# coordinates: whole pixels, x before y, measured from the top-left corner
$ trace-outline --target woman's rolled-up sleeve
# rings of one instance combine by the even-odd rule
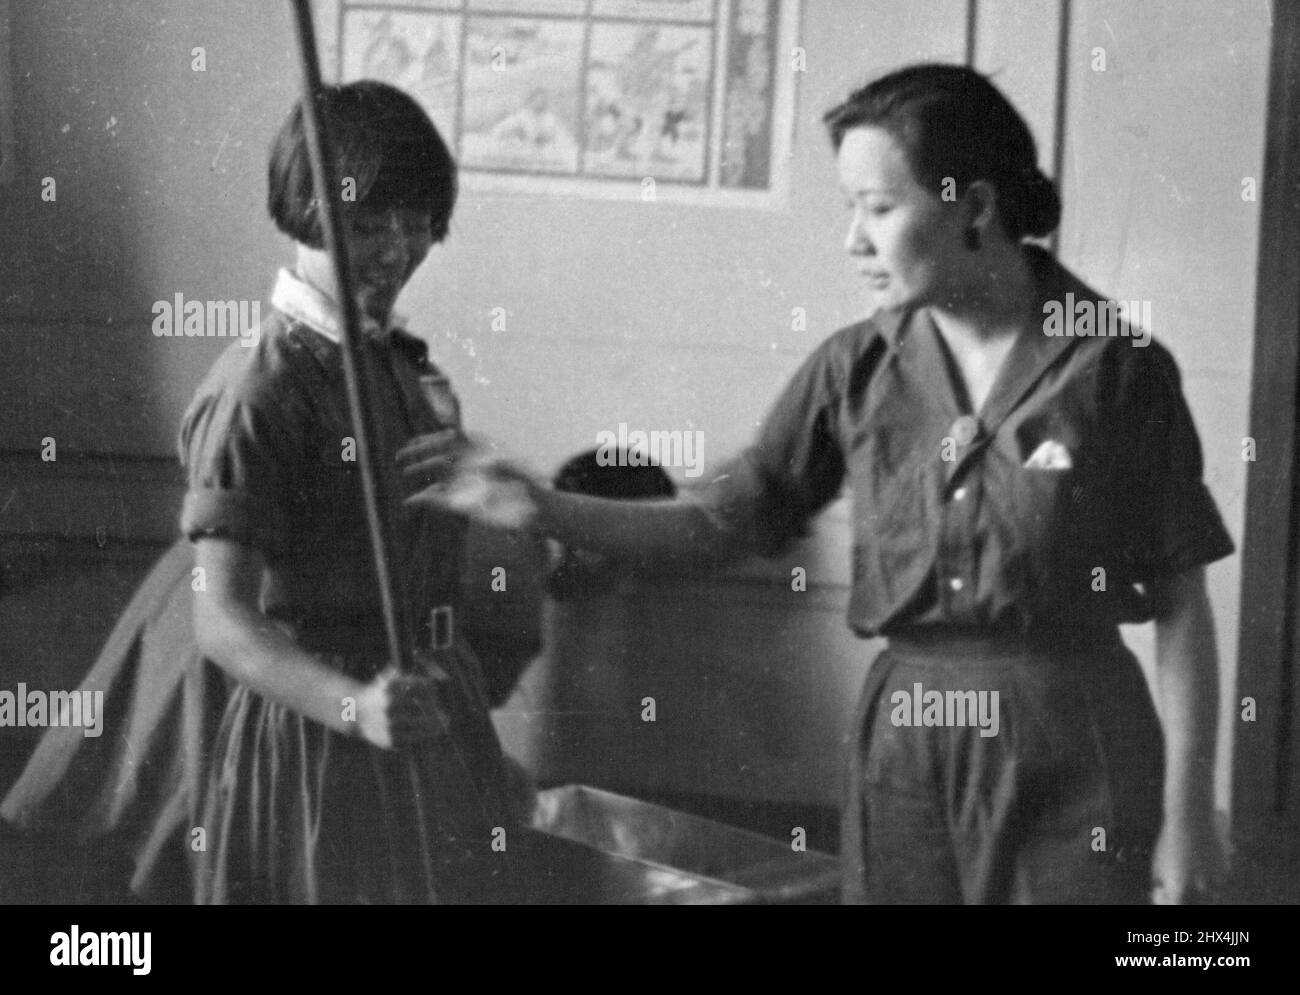
[[[1122,517],[1125,534],[1123,548],[1131,579],[1142,583],[1180,573],[1230,555],[1235,547],[1203,478],[1203,457],[1198,435],[1182,390],[1177,363],[1164,348],[1152,342],[1121,388],[1123,417],[1133,435],[1123,479],[1127,496]]]
[[[301,470],[304,431],[300,419],[293,416],[294,407],[254,387],[233,385],[198,396],[184,419],[180,437],[181,457],[187,471],[188,485],[181,516],[181,532],[193,541],[204,535],[222,536],[254,547],[272,559],[283,550],[296,502],[295,496],[304,479]]]

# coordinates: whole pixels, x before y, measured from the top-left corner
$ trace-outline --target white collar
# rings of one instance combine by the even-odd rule
[[[291,318],[303,324],[337,344],[341,341],[341,317],[335,301],[313,285],[303,280],[287,268],[280,268],[270,299],[271,305]],[[381,329],[376,321],[363,314],[361,318],[364,332],[371,335],[381,335],[405,326],[406,318],[394,311],[390,315],[387,329]]]

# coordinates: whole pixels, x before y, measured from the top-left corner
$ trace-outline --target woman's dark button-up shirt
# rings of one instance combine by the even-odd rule
[[[1027,328],[1013,346],[978,418],[962,409],[940,333],[925,308],[885,311],[832,335],[804,363],[770,412],[755,442],[696,496],[716,523],[755,549],[769,555],[806,531],[808,522],[848,484],[853,502],[852,590],[848,623],[864,637],[916,626],[943,625],[1022,629],[1094,628],[1151,618],[1149,582],[1231,554],[1234,547],[1202,478],[1202,454],[1172,356],[1148,336],[1083,337]],[[1040,249],[1029,249],[1041,301],[1104,301]]]

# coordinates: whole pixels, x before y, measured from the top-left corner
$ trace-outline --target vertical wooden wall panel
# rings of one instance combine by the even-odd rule
[[[975,67],[992,78],[1029,123],[1037,144],[1040,168],[1051,176],[1057,131],[1056,112],[1059,38],[1062,7],[1062,0],[978,0],[975,6]]]
[[[1296,737],[1296,655],[1300,648],[1300,612],[1297,608],[1297,487],[1298,371],[1300,340],[1300,6],[1284,3],[1277,6],[1271,59],[1268,136],[1260,189],[1262,215],[1258,277],[1260,292],[1257,310],[1250,430],[1256,441],[1257,459],[1250,465],[1245,534],[1247,545],[1242,591],[1243,613],[1237,698],[1254,698],[1258,709],[1256,722],[1242,724],[1234,772],[1234,812],[1246,833],[1267,824],[1274,809],[1289,809],[1292,827],[1300,820],[1300,737]]]

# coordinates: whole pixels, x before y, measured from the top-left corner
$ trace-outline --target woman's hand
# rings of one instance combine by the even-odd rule
[[[522,530],[531,527],[537,515],[537,493],[546,486],[533,472],[497,455],[491,443],[467,440],[458,444],[426,435],[398,453],[398,458],[407,479],[426,485],[406,499],[408,504],[426,504],[469,517],[489,527],[510,530]]]
[[[1154,886],[1152,894],[1153,904],[1205,904],[1226,879],[1228,864],[1225,848],[1210,816],[1206,813],[1196,817],[1181,818],[1167,823],[1163,829],[1154,856]]]
[[[359,733],[367,742],[384,749],[399,749],[409,747],[446,733],[449,719],[438,703],[437,681],[427,676],[401,674],[392,667],[379,675],[366,685],[357,700],[357,724]]]

